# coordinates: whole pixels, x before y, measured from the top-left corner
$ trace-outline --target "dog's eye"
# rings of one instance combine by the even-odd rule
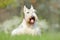
[[[29,12],[26,13],[29,14]]]

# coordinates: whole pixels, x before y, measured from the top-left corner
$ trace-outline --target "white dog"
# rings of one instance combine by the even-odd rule
[[[27,34],[36,35],[40,35],[41,34],[41,30],[38,25],[37,23],[38,19],[37,15],[35,14],[36,10],[34,9],[32,5],[31,4],[31,8],[29,10],[25,5],[24,8],[24,18],[22,22],[19,26],[19,27],[13,30],[11,34],[14,35]]]

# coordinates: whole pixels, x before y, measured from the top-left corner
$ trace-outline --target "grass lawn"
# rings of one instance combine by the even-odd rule
[[[0,33],[0,40],[60,40],[60,33],[44,33],[40,36],[37,36],[25,35],[13,36],[9,35],[11,34]]]

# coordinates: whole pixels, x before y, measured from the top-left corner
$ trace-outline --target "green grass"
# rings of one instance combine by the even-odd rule
[[[13,36],[9,35],[11,34],[0,33],[0,40],[60,40],[60,33],[44,33],[40,36],[35,36],[29,35],[25,35]]]

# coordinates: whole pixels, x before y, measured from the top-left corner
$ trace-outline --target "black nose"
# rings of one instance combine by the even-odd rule
[[[34,18],[36,17],[32,16],[30,17]]]
[[[33,16],[31,16],[31,19],[35,20],[35,17]]]

